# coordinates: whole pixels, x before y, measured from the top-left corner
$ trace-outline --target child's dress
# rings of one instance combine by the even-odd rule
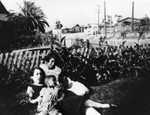
[[[57,93],[59,89],[56,87],[52,87],[54,88],[42,88],[41,92],[40,93],[40,97],[42,97],[41,101],[38,103],[38,111],[40,112],[39,115],[57,115],[58,114],[58,110],[54,107],[57,105],[57,99],[58,95],[55,96],[57,97],[53,98],[53,94],[59,94]]]

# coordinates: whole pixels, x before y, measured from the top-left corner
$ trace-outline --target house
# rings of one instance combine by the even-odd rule
[[[96,23],[90,24],[92,23],[88,24],[85,26],[84,27],[84,33],[88,34],[86,35],[91,35],[104,34],[105,30],[105,28],[103,27],[105,27],[104,23],[99,24],[99,28],[98,29],[98,24]],[[110,25],[107,21],[106,23],[106,29],[107,33],[111,32],[112,27],[110,27]]]
[[[132,18],[130,17],[128,17],[123,19],[119,21],[118,22],[118,23],[114,25],[115,31],[116,32],[127,31],[131,31],[132,29]],[[134,29],[139,28],[140,20],[141,19],[133,18],[134,22]]]
[[[0,51],[2,51],[2,49],[6,48],[6,46],[9,48],[7,45],[10,43],[14,36],[13,35],[13,27],[12,22],[8,21],[8,17],[7,17],[9,13],[4,6],[0,0]]]
[[[71,27],[67,27],[62,29],[62,33],[80,33],[81,31],[81,26],[78,24],[75,25]]]
[[[5,32],[4,32],[8,24],[8,20],[7,22],[8,18],[9,17],[7,17],[9,13],[4,6],[0,0],[0,33],[1,37]]]
[[[98,29],[98,24],[94,23],[88,23],[90,24],[79,26],[81,25],[77,24],[71,27],[67,27],[62,29],[62,33],[64,34],[69,33],[83,33],[87,35],[91,35],[104,34],[105,30],[104,27],[105,27],[104,23],[99,24],[99,28]],[[107,22],[106,23],[106,29],[107,33],[109,33],[113,32],[113,26],[109,26],[111,25]]]
[[[0,21],[7,21],[8,17],[7,19],[7,16],[9,13],[4,6],[0,0]]]
[[[72,29],[73,34],[74,33],[78,33],[81,32],[81,29],[79,24],[76,24]]]
[[[4,6],[0,0],[0,29],[2,29],[2,27],[4,24],[4,22],[5,24],[8,19],[7,16],[9,13]]]

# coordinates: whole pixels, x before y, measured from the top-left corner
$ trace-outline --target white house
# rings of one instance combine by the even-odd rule
[[[98,29],[98,24],[96,23],[92,23],[94,24],[88,24],[84,26],[84,33],[86,33],[88,35],[93,35],[102,34],[100,35],[104,34],[105,31],[104,26],[105,26],[104,23],[100,24],[99,23],[99,27]],[[111,25],[108,23],[106,23],[106,29],[107,33],[113,32],[113,28],[109,26]]]

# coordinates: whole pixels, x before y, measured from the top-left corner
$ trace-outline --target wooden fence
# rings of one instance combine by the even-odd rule
[[[9,70],[14,70],[15,68],[19,68],[23,70],[25,69],[29,70],[27,69],[31,69],[37,66],[42,63],[43,63],[43,59],[42,61],[41,59],[50,52],[50,48],[46,47],[41,47],[43,48],[36,48],[21,50],[17,50],[10,53],[1,53],[0,56],[0,64],[4,65],[5,67],[6,65]]]
[[[33,48],[21,50],[17,50],[10,53],[1,53],[0,56],[0,64],[4,65],[5,66],[10,70],[13,71],[15,69],[20,68],[22,70],[31,70],[35,67],[39,66],[43,62],[42,58],[50,52],[50,48],[48,47],[42,47],[40,48]],[[84,48],[80,48],[75,52],[78,52],[80,55],[80,59],[81,57],[84,61],[86,59],[84,58],[89,58],[91,54],[92,56],[93,54],[93,52],[91,48],[83,47]]]

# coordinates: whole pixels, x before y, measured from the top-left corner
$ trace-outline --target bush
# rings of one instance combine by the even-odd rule
[[[10,71],[5,67],[2,65],[0,65],[0,76],[1,74],[0,81],[0,88],[1,94],[7,96],[11,96],[23,91],[26,90],[26,89],[30,82],[30,78],[29,75],[30,77],[29,73],[18,68],[15,68],[14,71]]]
[[[20,69],[15,68],[13,72],[8,70],[6,66],[0,65],[0,95],[0,114],[17,115],[16,111],[17,113],[19,110],[21,114],[23,111],[23,113],[27,112],[27,108],[28,100],[28,96],[25,92],[27,88],[27,87],[31,82],[29,75],[30,77],[29,72],[24,71]],[[17,114],[19,115],[19,113]]]
[[[52,44],[52,41],[57,39],[57,36],[54,36],[52,33],[52,32],[45,33],[43,34],[37,31],[35,34],[36,35],[25,36],[11,38],[13,37],[9,36],[8,39],[5,37],[2,38],[6,38],[5,43],[4,41],[0,41],[0,51],[3,52],[12,52],[10,51],[20,49],[31,48],[43,46],[48,46]]]

